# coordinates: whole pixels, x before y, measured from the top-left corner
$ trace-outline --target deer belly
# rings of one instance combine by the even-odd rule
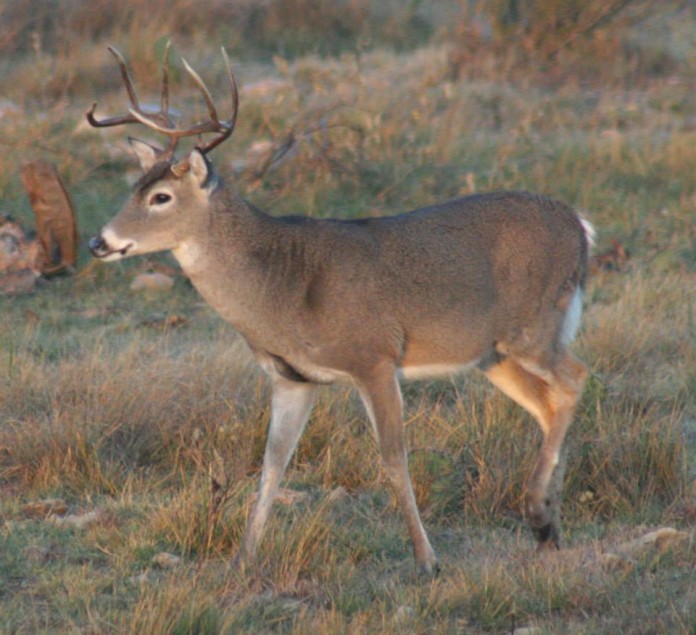
[[[430,364],[417,364],[399,367],[397,371],[399,377],[408,380],[426,379],[447,376],[467,371],[476,365],[478,360],[474,360],[465,364],[436,363]]]

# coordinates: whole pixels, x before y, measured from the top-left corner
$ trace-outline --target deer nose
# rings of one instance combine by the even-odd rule
[[[93,256],[97,257],[104,256],[108,251],[107,245],[105,241],[100,234],[94,236],[89,240],[88,245],[89,249]]]

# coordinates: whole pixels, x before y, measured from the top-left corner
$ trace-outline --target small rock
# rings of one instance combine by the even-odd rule
[[[173,287],[174,281],[172,277],[158,272],[153,272],[149,273],[144,273],[137,275],[129,287],[133,291],[169,291]]]
[[[160,552],[153,557],[151,561],[154,565],[158,567],[163,569],[172,568],[178,565],[181,561],[180,557],[170,553],[166,552]]]

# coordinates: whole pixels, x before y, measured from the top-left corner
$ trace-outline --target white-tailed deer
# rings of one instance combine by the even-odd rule
[[[200,77],[184,62],[208,105],[210,120],[186,129],[176,128],[170,120],[165,69],[161,111],[155,115],[142,111],[123,59],[114,49],[132,104],[127,115],[99,121],[94,116],[96,103],[86,115],[95,127],[139,122],[171,139],[165,151],[136,140],[130,140],[144,172],[123,209],[88,243],[95,257],[107,261],[170,249],[200,294],[243,336],[272,382],[272,411],[259,491],[240,550],[240,559],[247,562],[256,551],[280,481],[310,413],[317,387],[343,381],[357,388],[375,431],[384,466],[406,520],[419,567],[431,573],[438,562],[418,514],[407,465],[399,378],[439,376],[473,366],[485,374],[491,382],[532,414],[544,432],[541,452],[526,491],[526,512],[540,547],[558,547],[560,500],[564,468],[563,442],[588,371],[567,349],[579,326],[591,227],[563,203],[530,193],[506,192],[475,195],[395,216],[349,220],[271,217],[241,198],[233,186],[223,184],[205,154],[232,134],[237,113],[237,88],[224,52],[232,96],[232,118],[222,122]],[[179,161],[173,156],[177,142],[182,137],[210,132],[217,135]]]

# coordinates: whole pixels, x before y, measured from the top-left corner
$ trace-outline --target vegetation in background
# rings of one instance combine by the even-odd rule
[[[411,468],[419,504],[444,568],[435,581],[415,576],[405,527],[385,484],[374,441],[358,400],[345,388],[325,389],[291,466],[285,486],[301,494],[276,507],[254,570],[243,577],[226,567],[238,544],[260,469],[268,414],[266,383],[238,338],[200,299],[181,275],[168,294],[136,294],[128,288],[136,272],[176,268],[171,257],[160,255],[107,266],[94,265],[83,245],[76,275],[50,278],[34,295],[0,300],[0,632],[186,633],[505,632],[530,625],[550,633],[694,633],[696,611],[694,526],[696,522],[696,102],[696,17],[692,3],[639,0],[525,2],[279,1],[253,2],[90,2],[22,0],[0,6],[0,145],[0,211],[34,223],[18,174],[22,162],[39,157],[55,162],[75,202],[84,239],[112,216],[125,197],[136,166],[124,140],[144,130],[90,130],[83,113],[97,99],[100,114],[122,113],[126,98],[106,44],[114,44],[127,56],[144,101],[156,99],[165,39],[174,39],[174,102],[185,112],[205,110],[178,63],[182,54],[199,70],[226,111],[220,44],[231,52],[242,95],[236,136],[211,156],[216,165],[250,200],[271,213],[347,217],[390,214],[473,192],[523,188],[557,196],[583,210],[599,231],[578,353],[594,370],[569,436],[564,527],[567,550],[536,559],[519,500],[541,438],[529,416],[476,376],[404,386]],[[609,558],[622,544],[666,524],[690,537],[627,557]],[[62,499],[70,516],[92,519],[82,527],[36,516],[26,504],[49,498]],[[152,561],[162,551],[180,558]],[[211,477],[220,501],[211,503]]]

